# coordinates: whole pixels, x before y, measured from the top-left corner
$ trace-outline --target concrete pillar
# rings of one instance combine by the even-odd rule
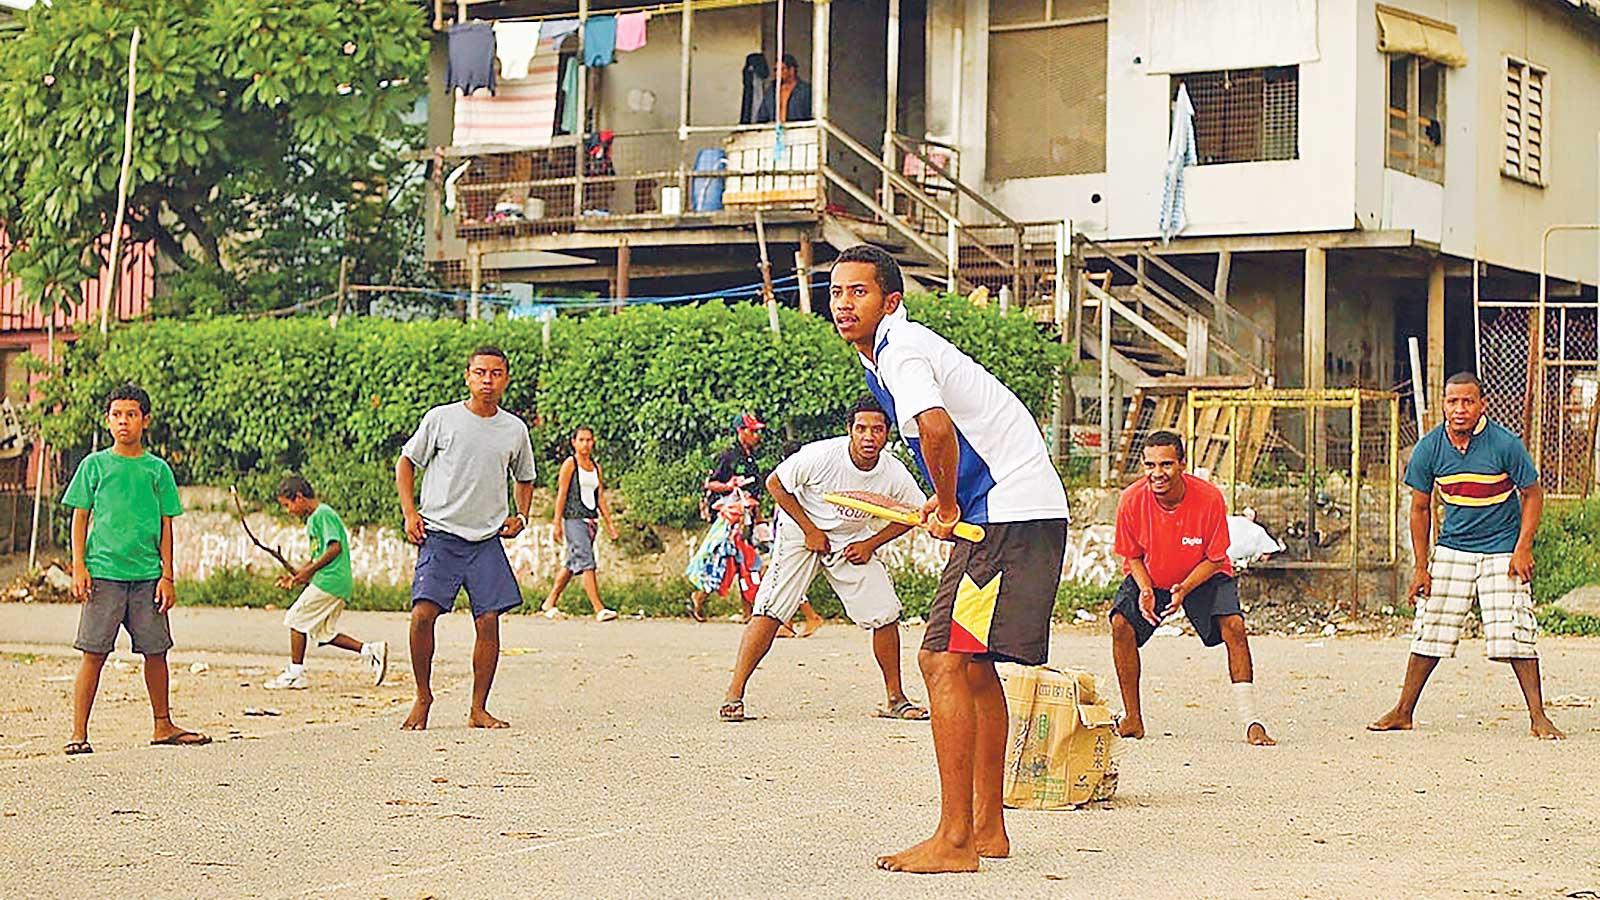
[[[615,273],[615,284],[613,294],[615,302],[613,307],[614,311],[619,310],[625,305],[630,292],[631,272],[631,247],[625,238],[618,244],[617,251]]]
[[[1326,343],[1327,327],[1326,304],[1326,249],[1321,247],[1308,247],[1305,251],[1303,308],[1303,383],[1305,388],[1318,390],[1326,388]]]
[[[1324,390],[1326,386],[1326,341],[1327,331],[1326,288],[1326,248],[1308,246],[1305,251],[1303,309],[1303,385],[1310,390]],[[1325,417],[1316,411],[1307,410],[1304,418],[1305,432],[1303,445],[1308,455],[1307,476],[1308,492],[1315,481],[1313,473],[1326,465],[1326,442]],[[1315,528],[1316,509],[1308,497],[1306,521],[1309,527]]]

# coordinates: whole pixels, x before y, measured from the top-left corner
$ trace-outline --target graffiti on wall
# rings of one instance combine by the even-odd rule
[[[203,580],[222,570],[246,569],[258,575],[275,576],[281,572],[275,560],[253,546],[233,516],[215,512],[192,512],[174,520],[178,577],[187,580]],[[361,582],[391,585],[409,583],[416,559],[416,548],[398,530],[386,527],[359,527],[350,534],[353,576]],[[1062,578],[1103,583],[1117,578],[1119,567],[1113,552],[1113,526],[1098,524],[1071,528]],[[519,577],[544,576],[554,572],[564,559],[564,550],[547,524],[537,523],[505,544],[507,555]],[[947,560],[950,546],[918,530],[888,545],[881,553],[890,569],[912,569],[937,573]],[[309,549],[303,525],[261,514],[250,515],[250,526],[266,545],[279,547],[291,563],[300,564],[308,558]],[[680,571],[701,536],[697,533],[686,533],[665,542],[668,548],[657,558],[637,566],[631,559],[627,567],[638,574]],[[622,552],[602,537],[597,548],[603,559],[617,559]]]

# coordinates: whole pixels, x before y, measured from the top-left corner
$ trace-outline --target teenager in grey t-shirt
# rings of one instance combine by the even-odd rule
[[[508,481],[532,482],[536,474],[528,428],[519,417],[500,408],[492,417],[478,416],[461,402],[431,408],[403,449],[403,455],[425,471],[418,510],[428,529],[447,532],[468,541],[484,541],[499,534],[508,516]]]

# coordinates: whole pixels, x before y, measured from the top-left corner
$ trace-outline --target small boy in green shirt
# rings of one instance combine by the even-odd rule
[[[284,671],[261,686],[267,690],[304,689],[309,685],[303,671],[308,640],[359,653],[372,670],[374,686],[381,685],[386,673],[388,648],[386,642],[363,643],[337,630],[338,619],[353,591],[353,578],[347,531],[336,511],[318,500],[310,483],[298,474],[283,480],[277,491],[278,502],[286,512],[305,521],[313,559],[294,574],[282,576],[277,583],[283,590],[304,587],[299,597],[286,613],[284,623],[290,630],[291,661]]]
[[[94,752],[87,738],[88,721],[105,661],[114,648],[119,628],[128,630],[134,652],[144,656],[144,675],[154,719],[152,745],[196,746],[211,742],[207,736],[176,727],[170,715],[167,652],[173,645],[167,613],[175,603],[172,518],[182,513],[174,476],[167,463],[146,451],[141,441],[150,421],[151,403],[146,392],[131,384],[115,389],[107,398],[107,425],[113,439],[113,447],[90,455],[80,463],[63,497],[63,504],[73,509],[72,532],[73,595],[84,604],[74,646],[84,654],[74,685],[74,719],[71,739],[64,748],[68,756]]]

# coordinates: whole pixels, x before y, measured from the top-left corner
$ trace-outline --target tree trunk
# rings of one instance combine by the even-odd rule
[[[188,232],[198,243],[204,256],[204,261],[219,268],[221,267],[219,242],[216,236],[212,234],[197,211],[192,205],[175,203],[169,199],[167,205],[183,224]]]

